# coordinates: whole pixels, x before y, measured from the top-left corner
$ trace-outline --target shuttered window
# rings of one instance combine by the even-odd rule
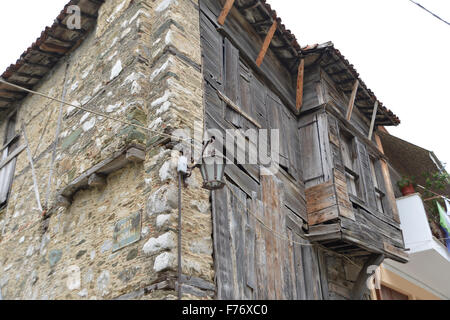
[[[380,188],[380,184],[382,181],[379,182],[377,177],[376,168],[376,160],[372,157],[370,160],[370,167],[372,176],[372,180],[374,185],[375,197],[378,212],[385,212],[383,205],[385,195],[384,192],[382,192]]]
[[[356,196],[360,198],[361,197],[360,184],[360,179],[357,155],[355,148],[354,141],[354,137],[345,131],[341,131],[341,150],[343,162],[347,183],[348,192],[352,195]]]
[[[17,147],[17,137],[15,132],[16,118],[15,114],[8,119],[8,120],[4,142],[4,144],[1,150],[1,156],[0,165],[2,166],[0,169],[0,208],[6,204],[12,183],[13,179],[16,161],[16,158],[10,159],[7,163],[8,158],[14,151]]]

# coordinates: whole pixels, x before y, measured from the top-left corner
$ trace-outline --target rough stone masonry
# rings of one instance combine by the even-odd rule
[[[116,121],[65,106],[50,194],[50,205],[54,204],[60,191],[90,169],[131,145],[141,147],[145,152],[145,161],[132,161],[107,176],[106,183],[75,191],[67,208],[60,207],[44,219],[36,207],[30,164],[25,151],[18,156],[13,183],[7,207],[0,213],[0,296],[4,299],[176,299],[177,241],[177,146],[168,139]],[[75,105],[89,104],[89,108],[116,118],[120,118],[168,134],[179,128],[192,130],[194,121],[203,121],[201,57],[198,4],[197,0],[107,0],[100,9],[96,28],[77,49],[63,59],[34,89],[50,96],[60,98],[66,86],[65,100]],[[183,298],[211,299],[214,293],[214,273],[212,253],[212,227],[209,193],[201,188],[201,178],[197,169],[186,182],[183,192]],[[30,95],[17,105],[17,132],[24,123],[33,157],[41,197],[45,196],[58,118],[59,103],[34,95]],[[118,223],[136,215],[141,218],[138,239],[116,251],[113,236]],[[3,119],[0,124],[3,135],[6,125]]]

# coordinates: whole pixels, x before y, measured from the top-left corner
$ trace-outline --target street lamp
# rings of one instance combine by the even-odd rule
[[[212,137],[211,139],[203,143],[204,146],[202,152],[202,156],[201,163],[197,164],[190,168],[187,168],[187,176],[191,175],[193,169],[199,168],[203,179],[202,187],[207,190],[217,190],[221,189],[225,186],[224,177],[225,162],[225,158],[216,154],[215,150],[212,151],[210,155],[205,156],[205,151],[208,145],[214,142],[216,138]],[[182,167],[186,168],[187,164]],[[178,171],[184,171],[179,169]]]

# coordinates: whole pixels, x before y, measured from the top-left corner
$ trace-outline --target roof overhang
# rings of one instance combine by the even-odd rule
[[[359,79],[362,90],[358,90],[355,104],[366,117],[371,118],[376,97],[359,78],[359,75],[353,67],[340,53],[331,42],[302,49],[293,33],[283,25],[277,14],[265,0],[236,0],[234,5],[261,37],[265,38],[274,21],[277,21],[277,27],[271,42],[270,48],[290,73],[296,76],[301,58],[316,60],[329,75],[339,71],[345,70],[338,75],[333,75],[332,79],[336,81],[344,92],[351,91],[352,80]],[[3,79],[27,88],[31,89],[57,64],[60,59],[76,48],[95,25],[98,10],[105,0],[71,0],[64,8],[51,27],[47,27],[36,41],[21,56],[17,62],[9,67],[2,75]],[[8,110],[14,102],[20,101],[27,95],[22,92],[11,89],[8,85],[0,85],[0,112]],[[82,28],[78,30],[70,30],[66,25],[68,17],[67,8],[71,5],[78,5],[82,12]],[[386,126],[398,125],[401,120],[380,103],[377,114],[376,124]]]
[[[71,0],[66,4],[64,8],[55,20],[52,26],[47,28],[42,32],[40,37],[26,50],[25,50],[17,61],[6,69],[1,76],[6,81],[19,85],[28,89],[32,89],[59,61],[77,47],[79,46],[86,36],[93,28],[96,24],[98,10],[105,0]],[[22,100],[27,94],[4,84],[0,84],[0,112],[7,112],[15,102]],[[66,10],[72,5],[78,5],[81,11],[81,29],[69,29],[67,25],[67,21],[70,17]]]
[[[396,126],[400,123],[400,119],[380,102],[375,95],[360,78],[358,73],[352,64],[341,54],[339,50],[335,48],[333,42],[328,42],[323,44],[310,46],[301,49],[301,53],[305,60],[305,67],[319,64],[322,69],[336,84],[339,89],[346,94],[351,94],[354,85],[357,79],[359,82],[359,88],[356,96],[355,105],[364,116],[370,121],[372,117],[375,102],[378,101],[378,107],[375,124],[381,126]]]
[[[414,176],[418,184],[425,186],[426,184],[426,178],[421,174],[425,173],[446,172],[444,167],[442,164],[433,152],[423,148],[384,132],[380,131],[379,135],[383,146],[384,152],[393,168],[400,174],[404,176]],[[443,193],[450,197],[450,186],[447,186],[445,190],[432,190],[441,194]]]

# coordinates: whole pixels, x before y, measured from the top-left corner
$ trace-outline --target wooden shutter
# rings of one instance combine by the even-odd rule
[[[365,200],[367,205],[372,208],[376,209],[377,208],[375,196],[375,191],[371,173],[370,164],[369,162],[370,160],[366,147],[358,138],[355,138],[356,149],[360,170],[359,175],[360,173],[360,187],[363,194],[363,200]]]
[[[299,139],[297,127],[297,122],[295,118],[286,107],[282,104],[282,122],[281,129],[282,127],[283,136],[286,141],[287,155],[289,162],[288,172],[297,180],[301,178],[299,175],[298,167],[297,163],[300,163],[298,157],[299,143]]]
[[[323,169],[321,161],[321,153],[318,129],[317,121],[316,120],[304,126],[299,129],[299,138],[302,157],[302,164],[303,178],[305,182],[306,187],[310,187],[309,186],[308,182],[318,179],[322,179],[317,184],[323,181]]]
[[[239,82],[240,78],[239,73],[240,69],[239,58],[239,52],[226,37],[224,43],[224,53],[225,79],[224,77],[225,94],[228,98],[238,106],[240,106],[240,93]],[[225,110],[225,119],[231,122],[235,127],[239,128],[243,128],[243,119],[240,114],[231,108],[227,107]]]
[[[274,143],[279,143],[280,161],[280,165],[285,168],[289,168],[290,163],[289,162],[288,149],[287,145],[289,137],[286,136],[286,132],[283,128],[284,126],[282,121],[283,117],[282,112],[283,114],[282,108],[284,108],[279,99],[279,98],[269,91],[267,97],[267,106],[269,125],[270,129],[280,129],[280,141]],[[273,141],[270,141],[272,146]]]
[[[268,118],[267,113],[267,90],[265,86],[254,76],[252,76],[251,81],[251,90],[252,100],[253,114],[260,125],[264,128],[268,128],[269,126]]]
[[[254,119],[262,126],[263,124],[258,122],[255,111],[253,99],[252,89],[252,85],[251,81],[253,77],[250,69],[240,60],[239,67],[239,73],[240,101],[239,106],[241,107],[242,111],[249,115]],[[243,119],[243,130],[252,129],[259,129],[252,122],[244,118]]]
[[[203,59],[204,73],[206,81],[213,87],[220,90],[223,90],[223,43],[222,36],[217,32],[215,27],[212,23],[203,12],[201,15],[201,31]]]

